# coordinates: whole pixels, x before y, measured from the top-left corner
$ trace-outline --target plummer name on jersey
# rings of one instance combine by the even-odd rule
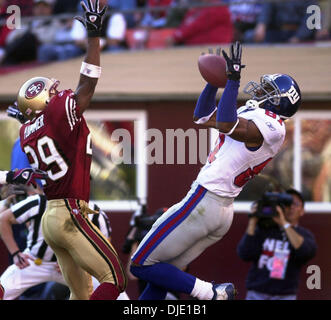
[[[44,126],[44,115],[41,115],[41,116],[37,118],[35,122],[25,128],[24,133],[24,139],[25,139],[31,135],[32,133],[36,132],[36,131]]]

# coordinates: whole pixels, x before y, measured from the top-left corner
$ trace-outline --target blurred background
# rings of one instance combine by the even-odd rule
[[[245,276],[250,265],[241,261],[236,254],[236,247],[245,230],[251,203],[268,190],[279,190],[293,187],[302,192],[306,200],[306,214],[302,219],[302,225],[314,233],[318,246],[317,256],[309,263],[320,266],[322,276],[321,289],[309,290],[305,284],[309,274],[302,272],[298,299],[331,299],[331,263],[330,259],[331,193],[331,1],[296,1],[144,0],[100,0],[101,4],[110,4],[101,42],[102,50],[102,73],[90,109],[85,113],[93,140],[93,160],[91,172],[91,197],[109,216],[113,232],[112,241],[125,265],[129,258],[121,249],[129,229],[132,214],[144,204],[148,214],[153,214],[158,208],[171,206],[185,195],[203,164],[203,155],[196,164],[189,164],[190,146],[189,139],[185,140],[185,164],[176,164],[177,144],[175,140],[169,142],[175,154],[175,163],[166,164],[167,142],[163,141],[163,159],[161,163],[146,164],[143,160],[146,155],[146,146],[154,140],[146,138],[147,129],[158,129],[165,140],[168,129],[194,129],[199,137],[199,127],[191,121],[196,101],[205,84],[198,71],[197,62],[199,55],[210,47],[223,47],[226,51],[233,40],[244,42],[243,61],[246,65],[241,80],[242,86],[252,80],[257,81],[265,73],[285,73],[294,77],[300,86],[303,99],[301,110],[290,120],[286,121],[287,135],[281,151],[259,176],[247,184],[235,203],[235,217],[232,227],[223,240],[210,248],[190,266],[190,272],[202,278],[219,282],[234,282],[239,288],[239,299],[245,296]],[[0,0],[0,149],[0,169],[10,169],[12,147],[18,136],[19,122],[6,116],[6,107],[15,101],[18,89],[23,82],[35,76],[44,76],[60,80],[60,89],[75,89],[78,82],[80,65],[85,52],[86,32],[73,17],[81,12],[79,0]],[[198,150],[206,150],[205,159],[214,141],[214,133],[209,130],[204,139],[198,139]],[[8,266],[8,252],[0,240],[0,273]],[[132,299],[137,298],[137,283],[129,281],[128,293]],[[238,105],[248,99],[240,92]],[[18,6],[21,16],[13,16],[18,8],[13,6]]]

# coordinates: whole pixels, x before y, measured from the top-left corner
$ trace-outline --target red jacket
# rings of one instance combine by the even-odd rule
[[[170,5],[172,2],[172,0],[148,0],[148,7],[157,7],[161,6],[163,7],[170,6]],[[162,17],[166,16],[166,11],[153,11],[153,14],[151,15],[158,17]]]
[[[174,32],[174,40],[178,43],[183,43],[188,45],[207,44],[230,43],[233,37],[233,28],[230,13],[226,6],[217,6],[219,7],[197,8],[193,8],[187,12],[179,28]]]
[[[0,47],[5,47],[6,43],[6,39],[8,35],[12,30],[10,29],[5,25],[1,26],[0,27]]]

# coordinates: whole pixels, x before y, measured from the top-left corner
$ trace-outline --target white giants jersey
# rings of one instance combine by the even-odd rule
[[[234,198],[240,193],[244,185],[264,168],[267,164],[277,153],[284,142],[286,130],[284,122],[279,116],[268,110],[257,108],[256,109],[243,106],[237,110],[238,117],[253,121],[261,133],[264,139],[262,146],[257,151],[252,151],[247,148],[244,143],[233,139],[230,137],[220,133],[214,148],[209,155],[206,163],[201,169],[197,178],[197,182],[208,190],[223,197],[229,197]]]

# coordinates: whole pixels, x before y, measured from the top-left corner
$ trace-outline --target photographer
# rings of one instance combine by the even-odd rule
[[[300,219],[304,214],[304,200],[300,192],[290,189],[281,194],[270,193],[262,198],[253,209],[253,214],[250,216],[246,232],[238,245],[237,251],[239,256],[242,260],[253,262],[246,279],[246,286],[247,290],[246,300],[295,300],[299,283],[300,270],[308,261],[314,257],[317,249],[314,237],[310,231],[298,225]]]
[[[130,260],[131,256],[135,251],[141,241],[151,228],[154,223],[168,208],[160,208],[152,215],[148,215],[146,206],[142,205],[140,209],[135,212],[130,222],[130,228],[122,248],[122,252],[129,255],[129,259],[126,270],[128,279],[133,281],[138,280],[138,287],[139,295],[143,292],[146,286],[146,282],[137,278],[131,274],[130,269]]]

